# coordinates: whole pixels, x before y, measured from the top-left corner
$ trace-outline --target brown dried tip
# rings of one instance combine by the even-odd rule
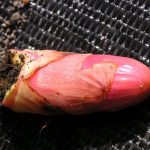
[[[30,1],[31,0],[23,0],[23,4],[26,5],[28,5]]]

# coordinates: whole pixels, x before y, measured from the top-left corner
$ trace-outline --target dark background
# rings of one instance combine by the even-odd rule
[[[54,49],[64,51],[73,51],[83,53],[91,52],[92,53],[102,53],[132,57],[139,60],[149,66],[150,66],[150,46],[150,1],[148,0],[30,0],[30,5],[20,10],[28,15],[27,16],[26,22],[18,26],[16,25],[12,27],[16,30],[16,37],[14,47],[20,49],[28,48],[37,49]],[[119,112],[111,113],[99,113],[82,116],[57,116],[52,117],[26,114],[20,114],[12,112],[4,108],[0,108],[0,150],[119,150],[142,150],[150,150],[150,107],[149,98],[144,102],[136,106]],[[10,15],[8,10],[6,8],[10,5],[8,0],[1,0],[0,9],[0,16],[6,17]]]

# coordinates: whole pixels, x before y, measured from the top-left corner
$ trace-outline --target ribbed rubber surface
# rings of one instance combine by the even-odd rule
[[[55,49],[63,51],[73,51],[83,53],[91,52],[94,53],[102,53],[132,57],[141,61],[150,66],[150,50],[149,46],[150,42],[150,0],[32,0],[30,6],[28,21],[22,29],[18,29],[16,44],[16,48],[25,49],[23,48],[42,49]],[[150,150],[150,104],[148,100],[137,106],[120,112],[107,114],[105,113],[99,113],[91,115],[71,117],[67,116],[63,117],[47,117],[30,115],[16,114],[4,109],[0,110],[0,150],[72,150],[132,150]],[[1,13],[6,11],[2,8],[0,8]]]
[[[60,50],[74,51],[81,52],[106,53],[134,57],[140,60],[149,65],[150,65],[149,57],[150,55],[149,49],[150,37],[150,11],[149,13],[150,1],[148,0],[70,0],[34,0],[30,2],[33,9],[33,13],[31,17],[28,25],[22,35],[22,32],[18,39],[18,47],[23,48],[30,46],[38,48],[52,48]]]

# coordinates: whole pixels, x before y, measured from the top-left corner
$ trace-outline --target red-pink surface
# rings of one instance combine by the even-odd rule
[[[129,58],[113,56],[109,55],[86,55],[75,54],[65,57],[59,61],[48,65],[36,71],[34,75],[30,78],[29,83],[32,89],[42,96],[49,100],[52,105],[56,105],[69,112],[74,113],[85,113],[89,111],[101,111],[105,110],[108,111],[115,110],[127,107],[131,105],[135,104],[144,99],[149,95],[150,87],[150,81],[149,79],[150,75],[150,71],[148,67],[137,61]],[[105,73],[105,64],[116,64],[118,69],[114,72],[116,73],[107,70]],[[101,64],[100,68],[95,68],[89,73],[85,72],[97,64]],[[112,82],[112,86],[110,83],[107,82]]]
[[[84,64],[85,67],[90,67],[92,64],[97,63],[100,61],[105,61],[114,63],[118,65],[118,68],[115,74],[113,81],[112,86],[105,101],[104,100],[100,107],[101,110],[108,110],[108,111],[121,109],[137,103],[144,99],[149,95],[150,89],[150,69],[146,66],[138,61],[135,60],[130,58],[125,57],[121,57],[108,55],[93,55],[88,58],[88,59]]]

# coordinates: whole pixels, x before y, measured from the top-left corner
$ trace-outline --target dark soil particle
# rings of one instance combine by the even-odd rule
[[[17,79],[18,76],[20,71],[21,66],[19,64],[13,65],[11,60],[12,56],[9,51],[5,51],[5,55],[3,55],[3,52],[0,56],[0,61],[2,62],[0,68],[0,97],[2,100],[6,92]]]
[[[25,59],[24,55],[22,54],[20,54],[19,57],[22,63],[24,63]]]
[[[12,56],[9,51],[10,48],[14,48],[15,47],[16,35],[16,31],[17,29],[22,27],[24,22],[26,22],[26,17],[27,19],[25,12],[22,11],[22,8],[23,10],[25,6],[26,8],[28,3],[29,5],[29,1],[17,0],[10,0],[8,6],[5,11],[9,14],[5,15],[2,13],[0,13],[0,100],[2,100],[4,98],[5,94],[7,91],[12,85],[16,81],[20,71],[21,67],[19,64],[13,65],[11,59]],[[1,0],[3,1],[0,1],[0,6],[3,6],[3,3],[5,3],[5,0]],[[21,61],[24,62],[24,57],[22,56],[20,56]]]

